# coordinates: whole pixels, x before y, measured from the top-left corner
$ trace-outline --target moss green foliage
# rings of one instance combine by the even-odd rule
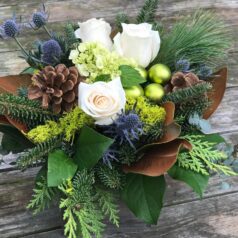
[[[64,134],[64,139],[69,142],[70,141],[74,139],[75,133],[79,130],[85,125],[91,125],[94,121],[88,116],[78,107],[77,107],[70,112],[66,114],[61,118],[60,117],[59,122],[51,121],[47,121],[45,125],[41,125],[33,129],[27,133],[28,138],[32,140],[36,143],[41,143],[51,139],[61,134]]]
[[[223,22],[216,16],[211,12],[200,11],[195,12],[193,16],[189,16],[178,22],[174,25],[171,31],[163,35],[161,40],[162,44],[158,55],[152,64],[158,63],[162,63],[168,65],[173,72],[175,69],[175,64],[179,59],[183,58],[188,60],[192,63],[192,68],[196,69],[198,67],[202,64],[212,67],[220,65],[222,60],[226,57],[226,52],[230,45],[230,33],[228,32],[229,28],[225,26]]]
[[[202,135],[186,135],[181,138],[188,140],[191,144],[192,144],[193,148],[191,151],[186,153],[179,156],[178,160],[179,166],[183,167],[187,169],[190,169],[208,176],[210,170],[218,173],[222,173],[226,175],[236,175],[236,173],[229,167],[223,164],[223,162],[227,157],[224,153],[219,151],[214,148],[216,144],[216,143],[206,141],[205,137]]]
[[[144,5],[140,11],[136,19],[137,23],[142,23],[146,22],[149,23],[153,23],[155,19],[155,14],[158,6],[159,0],[146,0]]]
[[[34,195],[33,193],[32,198],[31,200],[27,206],[28,209],[32,209],[33,210],[33,214],[37,214],[42,211],[49,207],[50,205],[53,201],[58,192],[57,189],[58,188],[49,188],[47,185],[47,181],[43,176],[36,184],[36,185],[35,189],[33,189]]]
[[[117,204],[117,199],[116,197],[111,191],[107,191],[97,188],[97,194],[99,206],[101,207],[101,209],[105,216],[109,217],[109,221],[116,226],[119,227],[119,208]]]
[[[113,52],[111,52],[99,43],[94,43],[88,42],[86,43],[82,43],[78,45],[77,49],[71,51],[70,58],[76,66],[81,74],[82,75],[88,77],[91,82],[95,80],[98,76],[103,75],[109,75],[113,78],[120,75],[119,67],[122,65],[127,65],[135,67],[138,65],[131,59],[124,58]]]
[[[84,171],[78,172],[74,179],[72,183],[72,187],[69,188],[68,184],[61,185],[59,188],[64,194],[67,198],[62,198],[60,204],[60,208],[64,210],[63,218],[65,221],[65,235],[69,238],[74,238],[85,237],[89,238],[94,237],[101,237],[101,234],[104,229],[104,225],[102,221],[104,217],[102,213],[99,209],[96,202],[97,197],[95,193],[93,185],[95,182],[94,174],[85,170]]]
[[[1,116],[6,114],[15,119],[17,119],[22,122],[27,124],[29,127],[33,127],[39,124],[43,123],[48,120],[55,120],[57,117],[49,111],[47,110],[42,109],[42,108],[39,102],[34,100],[30,100],[24,97],[17,96],[9,94],[0,94],[0,112]]]
[[[22,153],[17,160],[17,166],[18,168],[23,170],[29,167],[31,167],[36,165],[39,163],[44,162],[49,153],[50,152],[54,149],[60,146],[62,138],[59,136],[39,144],[38,144],[34,147]]]
[[[106,187],[112,189],[121,189],[123,185],[123,174],[115,167],[110,168],[107,166],[103,164],[99,164],[97,168],[96,169],[96,174],[98,177],[101,183]]]
[[[165,109],[155,104],[150,103],[145,97],[141,96],[137,98],[128,97],[127,99],[126,110],[135,110],[140,117],[141,121],[145,124],[145,131],[147,132],[151,126],[159,122],[163,122],[165,118],[166,114]]]

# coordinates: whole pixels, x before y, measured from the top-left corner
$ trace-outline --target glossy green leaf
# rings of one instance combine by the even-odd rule
[[[48,186],[50,187],[54,187],[59,185],[66,180],[69,179],[73,178],[74,175],[77,169],[77,165],[74,163],[72,159],[68,158],[68,156],[61,150],[56,150],[48,155],[48,167],[47,178]]]
[[[190,170],[187,170],[178,166],[179,165],[174,165],[168,172],[168,173],[173,179],[185,182],[187,184],[202,198],[204,192],[207,186],[209,178],[209,176],[203,175]]]
[[[96,77],[95,82],[100,81],[107,82],[111,80],[111,76],[108,74],[102,74],[104,75],[100,75]]]
[[[123,87],[130,87],[141,84],[147,81],[140,75],[139,71],[134,68],[130,66],[124,65],[123,65],[119,67],[119,68],[121,72],[121,80]]]
[[[37,69],[32,67],[28,67],[24,69],[20,74],[29,74],[33,75],[37,70]]]
[[[151,177],[137,174],[126,174],[126,184],[122,192],[122,198],[128,207],[135,215],[137,217],[150,224],[157,224],[158,219],[163,205],[163,199],[165,191],[166,185],[165,181],[164,176],[155,177]]]
[[[114,140],[105,136],[86,126],[82,128],[79,138],[76,143],[76,151],[75,155],[74,160],[77,163],[79,170],[88,169],[92,168],[95,164],[96,165],[99,160],[114,141]]]

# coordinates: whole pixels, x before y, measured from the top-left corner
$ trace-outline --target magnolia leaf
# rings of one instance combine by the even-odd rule
[[[68,179],[72,179],[77,170],[77,165],[61,150],[56,150],[48,155],[48,166],[47,179],[48,187],[55,187],[61,184]]]
[[[114,141],[114,140],[105,136],[86,126],[82,128],[78,141],[76,143],[76,151],[75,155],[74,160],[78,165],[79,170],[88,169],[92,168],[95,164],[96,165],[99,160],[107,150]]]
[[[209,177],[208,175],[204,175],[193,171],[182,168],[176,165],[174,165],[168,172],[168,173],[173,179],[185,182],[187,184],[202,198],[204,192],[206,188],[208,183]]]
[[[186,140],[182,139],[176,139],[176,140],[163,144],[157,144],[155,143],[150,145],[145,148],[144,149],[144,153],[142,157],[139,161],[134,163],[130,166],[126,165],[123,167],[123,171],[127,173],[134,173],[141,174],[149,176],[153,176],[153,177],[162,175],[166,172],[176,163],[178,154],[182,148],[186,149],[191,150],[192,148],[191,144]]]
[[[228,75],[228,71],[227,68],[223,68],[213,75],[212,80],[210,80],[211,83],[213,88],[212,91],[208,93],[208,97],[211,102],[211,104],[208,109],[204,112],[203,117],[204,119],[208,119],[216,110],[220,104],[223,98],[225,92]]]
[[[152,224],[157,224],[158,219],[163,205],[163,199],[166,187],[164,176],[156,177],[148,177],[143,175],[133,174],[126,174],[126,183],[124,188],[122,192],[122,198],[128,207],[135,215],[137,217],[147,223]]]
[[[31,77],[33,77],[29,74],[25,74],[21,75],[15,75],[0,77],[0,93],[6,93],[17,94],[17,92],[18,88],[23,87],[28,87],[31,83]]]
[[[119,68],[121,72],[121,80],[123,87],[130,87],[141,84],[147,81],[146,80],[140,75],[139,71],[132,67],[127,65],[121,65]]]
[[[166,112],[166,115],[164,124],[167,126],[173,123],[174,121],[175,105],[173,102],[167,102],[162,105],[164,108]]]

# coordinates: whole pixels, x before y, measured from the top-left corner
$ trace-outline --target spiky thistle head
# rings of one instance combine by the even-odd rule
[[[117,156],[119,153],[116,149],[112,148],[109,148],[104,154],[102,158],[104,164],[111,168],[112,168],[112,162],[114,161],[118,161]]]
[[[56,40],[55,40],[52,39],[47,41],[42,44],[42,60],[43,62],[48,64],[52,64],[52,65],[58,62],[60,57],[62,53],[62,50],[59,44]]]
[[[212,74],[212,69],[209,67],[205,65],[202,65],[199,70],[198,72],[198,76],[202,78],[203,79],[204,79],[211,76]]]
[[[16,21],[16,17],[14,15],[12,19],[10,19],[6,20],[0,27],[0,33],[1,37],[5,39],[8,38],[13,38],[17,36],[20,32],[22,28],[23,24],[19,23]]]
[[[176,71],[180,71],[186,73],[184,72],[189,72],[190,66],[190,62],[188,60],[184,59],[181,59],[177,61],[176,64]]]
[[[105,131],[105,133],[109,135],[119,142],[121,144],[125,143],[129,143],[131,147],[135,148],[134,143],[132,142],[138,141],[141,134],[142,136],[143,132],[143,124],[140,119],[140,118],[135,112],[131,111],[130,111],[126,113],[123,113],[120,115],[118,117],[114,122],[114,123],[107,127]]]
[[[46,11],[44,3],[42,6],[42,9],[39,11],[34,12],[32,15],[32,16],[31,20],[29,24],[32,28],[37,29],[41,28],[42,27],[47,23],[49,16],[49,15]]]

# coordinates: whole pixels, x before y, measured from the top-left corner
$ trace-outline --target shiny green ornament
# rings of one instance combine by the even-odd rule
[[[136,86],[134,86],[126,88],[124,90],[126,94],[126,97],[131,97],[136,98],[144,95],[144,91],[142,87],[138,85]]]
[[[145,96],[148,98],[153,101],[157,101],[161,100],[165,93],[164,89],[161,85],[156,83],[151,83],[153,84],[149,84],[145,89]]]
[[[141,67],[137,67],[136,69],[144,79],[147,79],[148,75],[147,71],[143,68]]]
[[[171,77],[171,71],[166,65],[160,64],[156,64],[150,68],[149,71],[149,77],[151,80],[153,82],[161,84],[166,84],[164,83],[168,82]]]

